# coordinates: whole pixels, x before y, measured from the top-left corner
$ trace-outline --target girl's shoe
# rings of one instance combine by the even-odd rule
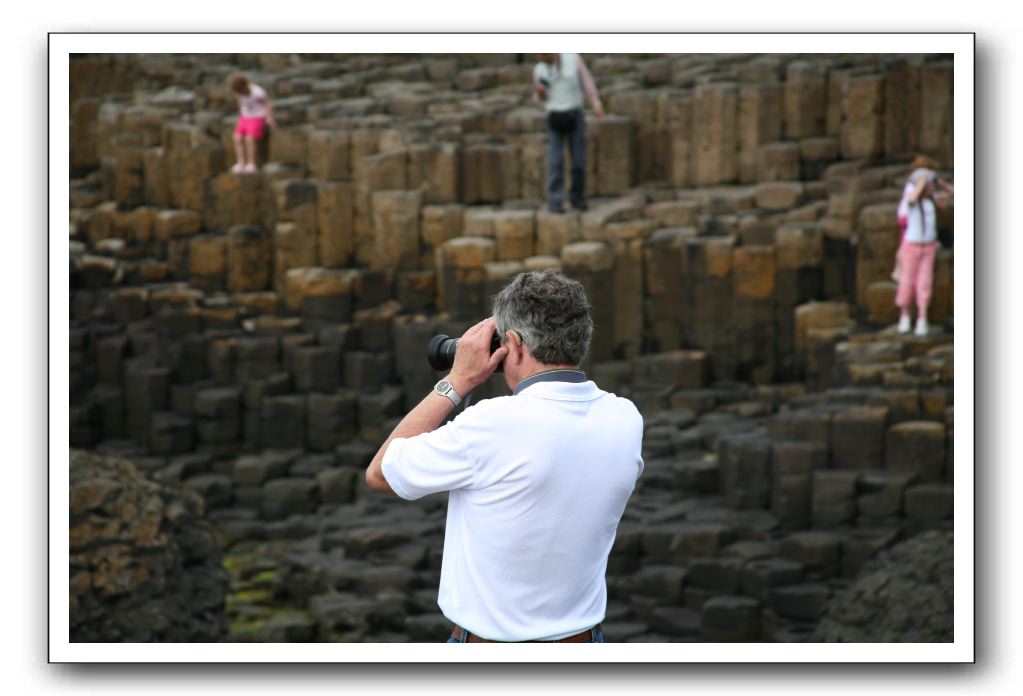
[[[902,334],[906,334],[910,332],[911,328],[911,320],[909,315],[902,315],[898,323],[898,333]]]
[[[244,166],[240,161],[231,167],[230,171],[233,173],[240,173],[244,171]]]
[[[243,172],[248,173],[257,173],[257,167],[253,164],[250,163],[245,165],[242,170]]]
[[[928,323],[926,318],[921,317],[917,320],[915,329],[914,334],[917,336],[927,336],[929,329]]]

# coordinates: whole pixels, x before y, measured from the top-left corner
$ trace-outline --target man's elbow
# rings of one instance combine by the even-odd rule
[[[380,467],[371,466],[366,469],[365,478],[367,486],[373,491],[389,495],[396,495],[384,477]]]

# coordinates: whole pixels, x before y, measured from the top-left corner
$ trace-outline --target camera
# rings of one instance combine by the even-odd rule
[[[432,369],[439,371],[446,371],[452,368],[456,350],[459,339],[442,334],[433,337],[430,341],[427,348],[427,360]],[[500,337],[496,331],[492,337],[490,349],[492,355],[500,345]],[[495,372],[503,372],[503,362],[496,368]]]

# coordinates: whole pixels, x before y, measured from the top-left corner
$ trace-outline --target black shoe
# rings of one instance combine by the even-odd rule
[[[557,214],[563,214],[564,210],[561,204],[551,203],[549,206],[549,212]]]
[[[588,211],[588,204],[584,201],[576,201],[571,203],[573,209],[581,211]]]

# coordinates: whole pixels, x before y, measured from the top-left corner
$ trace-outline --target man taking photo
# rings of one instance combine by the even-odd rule
[[[454,625],[450,642],[604,642],[600,628],[606,608],[605,566],[621,516],[644,464],[641,457],[642,419],[632,402],[601,390],[578,369],[587,352],[594,327],[582,285],[554,270],[519,274],[493,300],[493,316],[471,327],[459,340],[451,372],[399,424],[374,457],[365,475],[371,489],[413,500],[435,492],[449,491],[447,519],[438,602],[441,611]],[[482,401],[440,426],[459,402],[491,375],[503,361],[504,379],[514,394]],[[491,355],[491,338],[497,330],[501,346]]]

